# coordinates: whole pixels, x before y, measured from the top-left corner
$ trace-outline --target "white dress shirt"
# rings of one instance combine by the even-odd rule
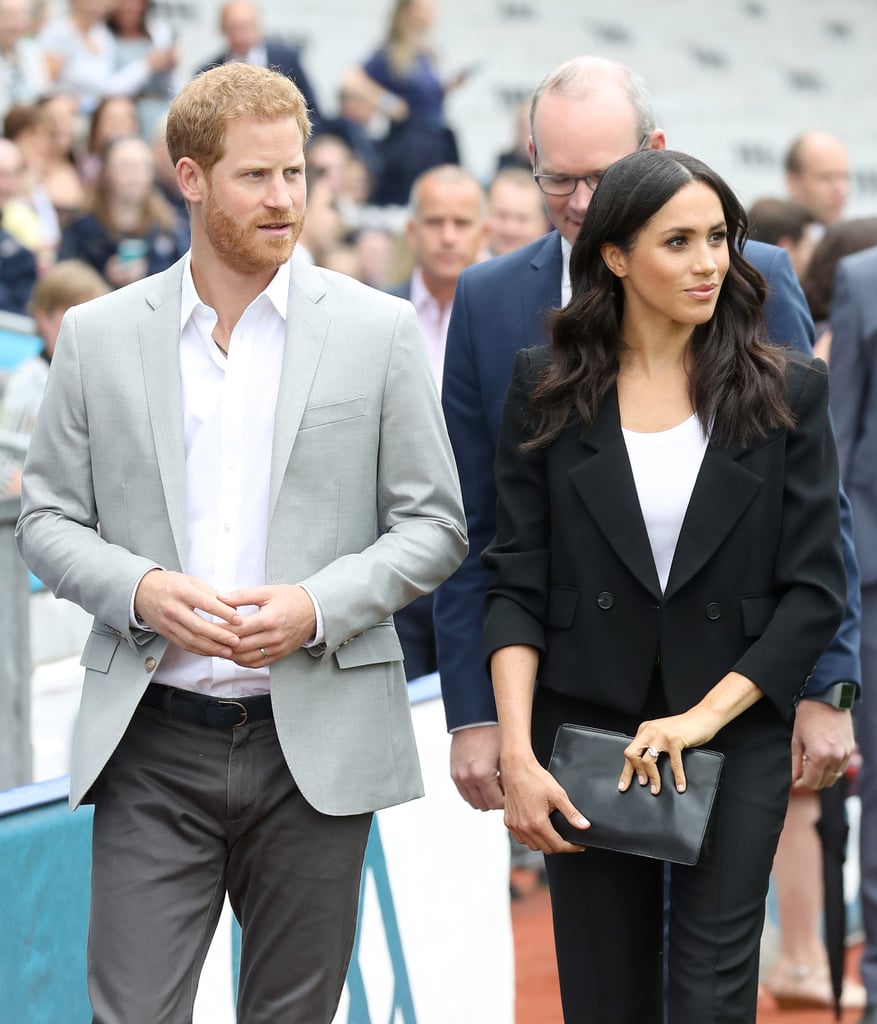
[[[249,304],[232,332],[227,358],[212,338],[217,313],[201,301],[195,288],[187,255],[182,282],[179,356],[186,468],[187,560],[184,572],[209,583],[219,593],[264,585],[268,521],[270,473],[276,403],[286,336],[286,315],[290,278],[290,263],[281,266],[265,290]],[[270,690],[268,668],[248,669],[229,660],[193,654],[170,644],[154,675],[153,682],[223,697],[263,694]],[[324,632],[318,607],[314,601],[318,619],[316,643]],[[245,616],[256,608],[240,608]]]
[[[570,261],[572,245],[565,238],[561,237],[562,261],[561,302],[561,306],[565,307],[568,303],[571,297]]]

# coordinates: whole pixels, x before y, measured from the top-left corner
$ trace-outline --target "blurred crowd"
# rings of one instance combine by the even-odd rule
[[[164,117],[170,101],[183,82],[181,60],[170,27],[152,14],[150,0],[70,0],[63,16],[47,17],[33,0],[0,0],[0,116],[4,128],[0,153],[0,225],[0,310],[26,314],[35,280],[58,260],[76,259],[91,265],[113,289],[170,266],[188,247],[187,218],[164,142]],[[307,152],[310,191],[307,234],[300,255],[384,289],[409,277],[412,264],[405,213],[414,180],[427,168],[459,161],[455,134],[444,117],[444,96],[465,81],[473,68],[444,81],[428,39],[437,13],[433,0],[399,0],[391,13],[383,46],[341,77],[337,92],[337,117],[323,115],[297,49],[263,34],[259,9],[247,0],[231,0],[219,10],[219,26],[227,47],[202,67],[238,59],[278,69],[296,81],[309,102],[314,131]],[[547,230],[536,187],[530,179],[524,115],[520,139],[511,152],[497,157],[497,168],[523,166],[523,173],[510,172],[490,188],[497,207],[494,230],[479,256],[505,251]]]

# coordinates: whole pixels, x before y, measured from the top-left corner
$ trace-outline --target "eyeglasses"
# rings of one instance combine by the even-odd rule
[[[577,189],[579,182],[584,182],[585,186],[592,192],[596,191],[606,171],[600,171],[582,175],[545,174],[536,172],[535,168],[538,163],[538,154],[534,146],[534,164],[533,177],[541,191],[546,195],[557,196],[563,196],[572,195]],[[647,133],[642,139],[637,147],[636,151],[641,150],[649,138],[651,133]]]

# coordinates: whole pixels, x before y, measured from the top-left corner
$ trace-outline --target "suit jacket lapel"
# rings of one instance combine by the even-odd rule
[[[330,322],[330,314],[319,305],[326,291],[322,277],[309,264],[294,262],[292,268],[284,350],[275,418],[269,505],[269,521],[273,513],[302,416],[304,412],[326,338]]]
[[[761,479],[736,460],[744,449],[738,447],[724,448],[711,442],[708,446],[698,474],[677,544],[664,597],[669,598],[699,571],[715,552],[751,503],[761,486]]]
[[[154,288],[147,296],[147,307],[138,324],[138,330],[147,401],[157,460],[169,519],[181,571],[186,566],[186,494],[185,455],[179,361],[181,283],[183,262],[179,262],[154,280]]]
[[[580,497],[609,543],[633,575],[660,601],[661,592],[654,561],[621,429],[616,390],[613,386],[602,401],[596,422],[583,440],[583,445],[593,453],[570,469],[570,478]]]
[[[550,340],[545,333],[544,322],[547,312],[561,305],[562,257],[560,235],[556,232],[551,232],[531,260],[529,266],[533,272],[526,276],[521,294],[521,306],[524,323],[533,320],[526,330],[527,345],[532,346],[545,344]]]

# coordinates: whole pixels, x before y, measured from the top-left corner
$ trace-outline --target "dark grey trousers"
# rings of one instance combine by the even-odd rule
[[[162,712],[140,708],[94,789],[92,901],[88,948],[89,989],[95,1024],[189,1024],[199,976],[226,894],[243,929],[237,1011],[238,1024],[330,1024],[342,991],[355,932],[360,879],[371,814],[333,818],[315,811],[302,797],[283,757],[272,721],[258,722],[233,729],[214,729],[168,720]]]
[[[860,837],[861,902],[866,936],[860,967],[862,980],[866,988],[869,1006],[877,1004],[877,583],[862,586],[861,650],[863,695],[855,710],[857,743],[862,757],[862,763],[858,783],[861,805]]]

